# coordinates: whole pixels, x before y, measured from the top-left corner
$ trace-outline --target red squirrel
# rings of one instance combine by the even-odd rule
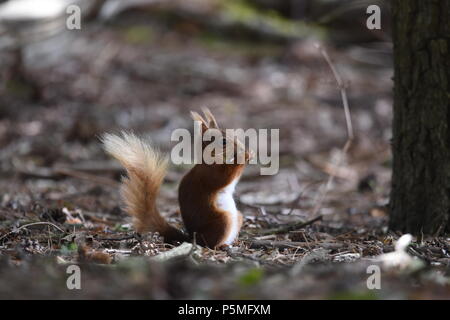
[[[106,133],[102,138],[105,151],[118,160],[126,170],[128,176],[122,180],[121,195],[125,205],[125,211],[132,216],[135,229],[138,233],[151,232],[157,232],[169,243],[195,240],[198,244],[212,248],[216,248],[230,245],[236,240],[242,225],[243,217],[236,207],[233,197],[235,187],[246,165],[254,154],[235,137],[226,135],[225,130],[220,129],[215,118],[208,109],[203,109],[204,117],[194,111],[190,113],[194,121],[200,121],[202,137],[208,130],[218,130],[223,138],[223,152],[218,155],[223,155],[224,159],[223,164],[216,163],[210,164],[203,163],[197,164],[182,178],[178,191],[178,196],[181,215],[187,234],[169,224],[161,215],[156,205],[157,196],[165,175],[168,163],[167,157],[133,134],[122,132],[121,136]],[[239,154],[244,157],[244,163],[240,164],[235,161],[226,161],[225,156],[226,143],[234,143],[234,154],[232,158],[236,159]],[[202,141],[202,151],[211,142]]]

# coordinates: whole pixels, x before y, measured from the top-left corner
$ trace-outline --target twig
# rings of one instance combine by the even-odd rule
[[[226,247],[225,250],[230,257],[234,259],[240,259],[238,258],[245,259],[246,259],[257,263],[261,265],[265,265],[273,267],[277,267],[278,265],[275,263],[268,261],[264,259],[259,259],[255,257],[238,252],[233,252],[230,247]]]
[[[263,240],[257,240],[255,241],[251,241],[250,244],[249,249],[272,248],[285,249],[294,248],[301,248],[307,245],[303,242],[279,241]]]
[[[298,222],[296,223],[283,225],[279,227],[275,228],[267,229],[259,231],[258,233],[262,235],[273,234],[280,234],[285,233],[303,228],[313,223],[322,219],[322,215],[319,215],[307,221]]]
[[[89,181],[96,184],[111,186],[116,187],[120,184],[119,183],[112,179],[100,176],[75,170],[63,168],[56,168],[55,170],[54,168],[55,173],[71,177]]]
[[[272,235],[266,235],[255,237],[252,239],[259,240],[265,240],[276,239],[276,235],[274,234],[270,234]]]
[[[133,235],[128,235],[121,237],[113,238],[115,237],[109,238],[100,238],[96,237],[95,239],[99,241],[121,241],[125,240],[136,239],[136,234],[131,234]]]
[[[250,249],[269,248],[287,249],[290,248],[306,248],[311,249],[311,245],[316,245],[322,248],[326,249],[335,250],[340,249],[344,247],[344,243],[313,243],[301,242],[281,241],[259,240],[254,241],[250,241]]]
[[[33,171],[22,168],[14,168],[18,173],[25,177],[33,178],[48,179],[52,179],[56,180],[67,176],[70,177],[85,180],[91,181],[92,183],[116,187],[120,184],[112,179],[106,177],[100,176],[82,171],[69,168],[55,168],[37,167],[32,170]]]
[[[414,256],[418,257],[422,259],[427,263],[430,264],[432,261],[432,259],[431,259],[424,254],[418,250],[416,249],[418,248],[414,248],[411,246],[409,246],[407,252],[413,255]]]
[[[345,115],[347,127],[348,140],[353,140],[354,138],[353,128],[351,118],[346,91],[346,87],[343,81],[332,62],[328,54],[324,48],[320,46],[317,47],[328,64],[334,76],[341,94]]]
[[[317,183],[318,182],[308,182],[299,193],[297,197],[291,202],[289,211],[287,214],[287,215],[291,215],[294,210],[303,196],[306,190],[313,185]]]
[[[337,160],[336,166],[339,167],[341,164],[342,160],[347,153],[351,145],[354,138],[353,126],[352,124],[346,89],[343,81],[333,64],[328,54],[324,48],[317,44],[317,47],[326,61],[330,68],[334,76],[341,94],[343,105],[346,123],[347,129],[347,134],[348,138],[344,146],[341,151],[340,155]],[[324,191],[320,194],[317,202],[313,209],[312,214],[314,216],[318,213],[323,203],[328,192],[331,188],[333,182],[336,174],[330,173]]]
[[[27,227],[33,226],[36,225],[47,225],[52,226],[57,229],[63,233],[67,233],[66,232],[56,225],[52,223],[48,222],[37,222],[33,223],[30,223],[22,226],[1,236],[0,239],[1,240],[2,240],[11,234],[17,233],[18,231]]]

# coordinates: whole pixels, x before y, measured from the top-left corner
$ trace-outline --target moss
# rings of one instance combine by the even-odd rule
[[[19,79],[12,79],[7,81],[5,85],[6,93],[9,95],[16,97],[22,97],[26,99],[31,98],[34,94],[34,89],[31,84],[28,83]]]
[[[317,26],[313,26],[303,22],[293,21],[283,17],[278,13],[272,10],[261,10],[254,7],[242,0],[226,0],[221,2],[221,8],[222,6],[224,16],[232,21],[246,25],[252,25],[257,28],[261,28],[268,29],[283,36],[297,38],[299,37],[314,36],[318,38],[324,38],[325,34],[324,29]]]
[[[61,254],[64,256],[69,256],[77,252],[78,248],[77,244],[73,242],[70,243],[66,245],[62,245],[61,248]]]
[[[228,39],[216,34],[208,32],[204,32],[199,38],[199,43],[209,49],[227,53],[228,54],[242,55],[252,57],[260,57],[275,56],[280,54],[283,50],[283,46],[272,43],[251,43],[247,41],[243,40],[234,40]]]
[[[255,285],[259,283],[260,283],[263,278],[264,273],[263,269],[259,268],[254,268],[247,270],[244,274],[239,277],[238,282],[240,285],[246,287]]]
[[[154,37],[154,35],[153,31],[150,26],[142,25],[135,25],[129,27],[124,30],[124,37],[125,41],[131,44],[139,45],[148,44],[152,42]]]

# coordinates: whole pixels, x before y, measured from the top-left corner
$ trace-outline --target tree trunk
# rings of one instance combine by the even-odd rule
[[[450,0],[392,0],[394,56],[394,109],[393,132],[393,166],[392,187],[390,203],[390,229],[417,234],[426,234],[435,235],[450,232],[450,59]]]

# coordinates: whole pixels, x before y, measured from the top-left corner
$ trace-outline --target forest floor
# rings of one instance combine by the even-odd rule
[[[392,251],[400,234],[387,229],[391,155],[390,147],[392,108],[392,72],[390,46],[385,43],[336,47],[323,44],[346,84],[355,138],[341,162],[336,162],[347,139],[347,128],[338,86],[329,67],[312,40],[304,39],[289,44],[273,42],[248,42],[200,32],[192,25],[182,23],[172,30],[125,17],[108,24],[92,23],[81,31],[67,32],[25,47],[23,64],[10,80],[7,93],[0,98],[0,298],[168,298],[359,299],[450,299],[450,239],[426,237],[414,240],[408,252],[424,263],[413,270],[381,270],[381,289],[368,289],[368,265],[380,265],[378,256]],[[260,176],[258,166],[249,166],[237,187],[235,198],[245,220],[239,239],[229,251],[190,247],[173,258],[160,255],[175,248],[163,243],[157,235],[135,236],[131,220],[122,210],[118,187],[123,170],[102,151],[98,137],[101,133],[126,129],[149,137],[167,153],[174,144],[169,138],[175,128],[193,128],[188,112],[208,105],[223,126],[233,128],[280,128],[280,171],[274,176]],[[172,223],[181,227],[181,220],[177,213],[177,185],[188,166],[171,166],[161,192],[158,207]],[[68,290],[66,267],[72,264],[81,265],[82,290]],[[14,68],[14,54],[2,52],[3,69]],[[336,176],[329,189],[323,189],[330,175]]]

